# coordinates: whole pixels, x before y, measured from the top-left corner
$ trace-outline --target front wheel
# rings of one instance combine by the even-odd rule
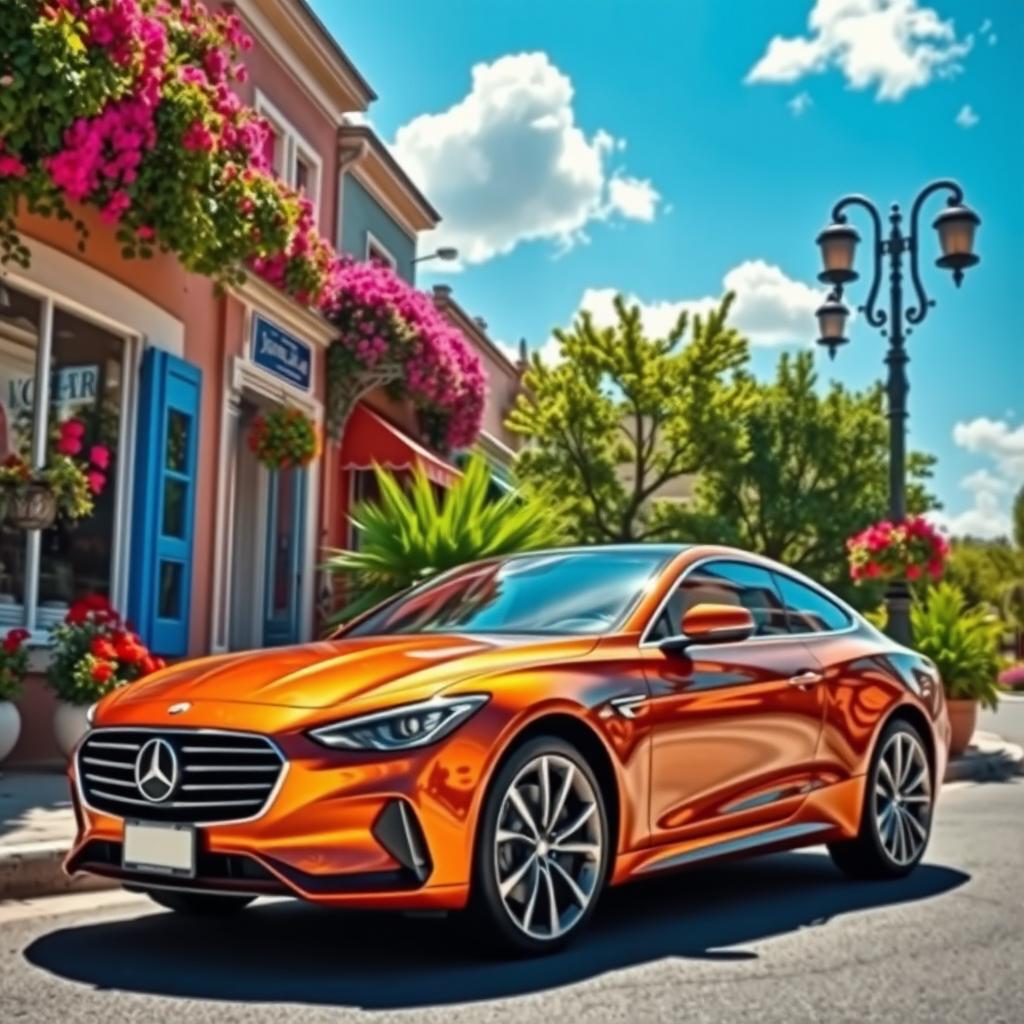
[[[603,795],[593,771],[576,748],[556,737],[538,737],[514,752],[498,773],[483,807],[474,866],[473,905],[478,921],[506,949],[533,954],[549,952],[561,947],[590,919],[604,880],[610,855],[608,821]]]
[[[191,916],[214,917],[230,916],[241,911],[253,901],[254,897],[225,895],[218,894],[185,892],[152,889],[146,891],[146,895],[156,903],[165,908],[180,914]]]
[[[913,870],[924,854],[930,835],[934,800],[931,768],[926,747],[917,729],[905,721],[896,720],[883,729],[867,780],[859,834],[855,839],[829,845],[829,851],[835,864],[852,877],[881,879],[903,877]]]

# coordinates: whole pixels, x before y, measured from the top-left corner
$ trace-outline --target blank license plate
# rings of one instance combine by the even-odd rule
[[[187,825],[126,822],[124,831],[123,866],[127,869],[158,872],[190,878],[195,876],[196,844],[195,828]]]

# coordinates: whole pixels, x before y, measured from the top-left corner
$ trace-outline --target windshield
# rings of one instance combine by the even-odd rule
[[[613,630],[630,610],[666,559],[663,551],[578,551],[516,557],[478,565],[412,591],[356,624],[345,636],[423,633],[599,634]]]

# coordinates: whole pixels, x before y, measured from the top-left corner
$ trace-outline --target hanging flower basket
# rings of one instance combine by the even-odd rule
[[[942,577],[949,548],[948,542],[923,516],[914,516],[895,523],[885,519],[848,539],[847,546],[851,578],[857,582],[873,581],[886,582],[903,578],[912,582],[929,575],[933,580]]]
[[[7,485],[8,496],[7,503],[7,518],[12,525],[21,530],[44,530],[52,526],[57,516],[58,506],[57,496],[48,482],[40,479],[33,479],[18,485]]]
[[[271,470],[305,467],[316,458],[320,450],[320,439],[315,423],[299,409],[287,406],[279,406],[255,418],[250,429],[248,440],[250,448],[261,463]]]
[[[88,447],[85,440],[86,426],[80,419],[74,418],[56,423],[52,428],[46,466],[34,471],[25,455],[12,453],[0,464],[0,482],[6,495],[7,520],[17,528],[27,530],[48,529],[59,515],[70,523],[94,513],[94,498],[105,489],[112,456],[110,448],[101,442]]]

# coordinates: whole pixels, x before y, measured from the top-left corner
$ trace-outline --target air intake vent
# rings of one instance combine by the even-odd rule
[[[286,768],[283,756],[268,738],[252,734],[206,730],[106,728],[89,733],[77,751],[77,772],[86,804],[99,811],[124,818],[205,824],[247,820],[261,815],[275,792]]]

